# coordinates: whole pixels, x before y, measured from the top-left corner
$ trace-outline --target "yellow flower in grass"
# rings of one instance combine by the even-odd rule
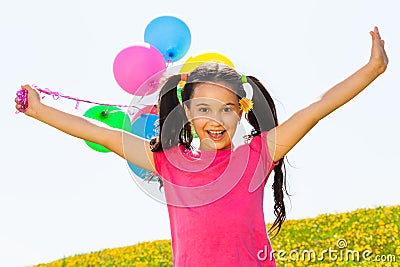
[[[239,100],[240,108],[240,110],[242,110],[246,113],[248,113],[253,107],[253,103],[251,99],[244,97]]]

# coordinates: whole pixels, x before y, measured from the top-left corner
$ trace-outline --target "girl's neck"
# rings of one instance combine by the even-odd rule
[[[219,152],[230,151],[234,148],[231,146],[226,147],[219,149],[214,149],[206,147],[206,148],[200,146],[198,149],[198,151],[206,153],[210,153],[215,152],[213,153]]]

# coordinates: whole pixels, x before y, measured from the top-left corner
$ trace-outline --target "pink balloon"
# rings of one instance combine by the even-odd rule
[[[120,51],[115,58],[113,65],[113,71],[115,79],[121,88],[132,95],[142,96],[150,94],[154,92],[158,89],[158,83],[163,71],[166,69],[166,65],[163,55],[155,48],[147,43],[143,45],[137,45],[128,47]]]

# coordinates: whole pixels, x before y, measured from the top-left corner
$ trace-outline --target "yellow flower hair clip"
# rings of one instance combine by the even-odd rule
[[[253,105],[253,101],[251,99],[244,97],[239,100],[240,108],[240,110],[242,110],[246,113],[248,113],[251,109],[252,111]]]
[[[242,75],[241,78],[243,85],[244,88],[246,93],[246,97],[244,97],[239,100],[240,110],[245,111],[243,112],[248,113],[253,107],[253,102],[250,98],[252,97],[252,88],[250,84],[248,83],[246,75]]]
[[[181,79],[179,83],[178,84],[178,88],[179,88],[183,89],[186,83],[188,76],[188,74],[186,73],[182,73],[181,75]]]

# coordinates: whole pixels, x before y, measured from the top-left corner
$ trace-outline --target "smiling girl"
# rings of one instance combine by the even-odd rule
[[[214,63],[203,64],[189,74],[173,75],[165,81],[160,89],[158,105],[159,111],[159,130],[157,138],[149,141],[126,132],[93,124],[84,118],[66,113],[42,104],[38,93],[28,85],[22,86],[28,93],[28,107],[23,113],[71,135],[103,145],[135,165],[155,173],[164,187],[170,220],[174,266],[276,266],[265,225],[263,210],[264,187],[271,172],[275,171],[273,185],[275,221],[269,231],[278,233],[286,217],[286,213],[283,199],[285,190],[284,157],[320,120],[353,98],[385,71],[388,61],[377,27],[370,33],[372,37],[372,48],[369,62],[348,78],[334,86],[313,103],[297,112],[286,121],[279,125],[273,100],[259,80],[251,76],[243,76],[227,66]],[[236,147],[231,143],[243,115],[254,129],[243,144]],[[197,150],[192,145],[194,130],[201,142]],[[180,102],[177,91],[178,83],[182,88]],[[19,111],[22,107],[17,103],[16,107]]]

